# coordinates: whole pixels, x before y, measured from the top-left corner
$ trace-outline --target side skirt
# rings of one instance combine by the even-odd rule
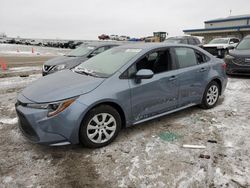
[[[192,103],[190,104],[189,104],[185,106],[169,111],[153,116],[145,119],[134,122],[132,125],[136,125],[150,120],[160,117],[162,117],[162,116],[170,114],[184,109],[197,105],[198,104]]]

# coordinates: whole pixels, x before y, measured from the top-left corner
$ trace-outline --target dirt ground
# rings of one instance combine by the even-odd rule
[[[250,78],[234,77],[229,79],[228,86],[217,107],[209,110],[203,110],[198,107],[191,108],[129,128],[122,130],[115,141],[107,147],[93,150],[84,148],[79,145],[74,145],[59,147],[49,147],[29,143],[20,133],[17,126],[17,120],[14,107],[16,95],[27,85],[33,81],[40,78],[41,74],[32,74],[28,77],[20,77],[14,74],[10,77],[0,78],[0,187],[143,187],[180,187],[197,188],[210,187],[235,188],[250,187],[250,100],[249,96],[250,90]],[[192,149],[182,148],[183,144],[205,145],[206,149]],[[27,69],[19,69],[18,71],[24,71]]]

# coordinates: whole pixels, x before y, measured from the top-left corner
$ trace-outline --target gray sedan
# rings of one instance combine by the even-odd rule
[[[126,127],[134,125],[171,113],[196,105],[199,105],[204,108],[211,108],[216,105],[219,97],[223,92],[227,84],[227,78],[225,70],[225,63],[221,60],[214,57],[205,51],[195,46],[167,44],[137,44],[116,47],[106,51],[90,59],[76,67],[74,70],[65,70],[42,78],[32,84],[22,91],[17,98],[16,109],[19,119],[19,126],[24,135],[30,140],[36,143],[52,145],[60,145],[81,143],[88,147],[101,147],[106,145],[113,141],[118,134],[122,127]]]

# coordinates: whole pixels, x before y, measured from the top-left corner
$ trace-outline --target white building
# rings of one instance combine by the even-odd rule
[[[183,30],[184,33],[190,35],[195,36],[199,36],[204,37],[204,42],[206,43],[213,39],[213,38],[224,37],[236,37],[241,39],[245,36],[250,34],[250,14],[247,15],[231,16],[228,17],[211,20],[209,20],[204,22],[205,26],[205,28],[201,29],[189,29]]]

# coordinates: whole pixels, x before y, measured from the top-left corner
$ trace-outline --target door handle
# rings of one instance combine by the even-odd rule
[[[172,81],[177,79],[177,76],[171,76],[169,79],[169,81]]]
[[[201,72],[205,72],[207,69],[203,67],[198,71]]]

